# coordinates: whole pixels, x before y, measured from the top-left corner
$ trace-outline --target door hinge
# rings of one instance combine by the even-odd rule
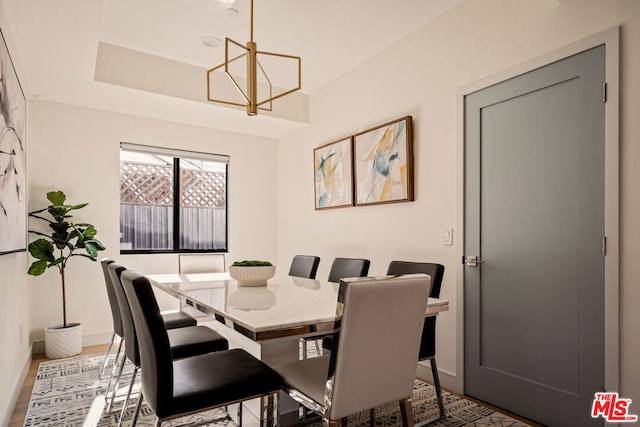
[[[605,256],[607,255],[607,238],[605,235],[602,239],[602,255]]]
[[[607,84],[605,81],[602,85],[602,102],[605,103],[607,102]]]

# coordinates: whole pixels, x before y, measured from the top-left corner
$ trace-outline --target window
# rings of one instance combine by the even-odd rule
[[[122,143],[120,152],[120,253],[187,252],[225,252],[227,248],[227,182],[228,156],[149,147]]]

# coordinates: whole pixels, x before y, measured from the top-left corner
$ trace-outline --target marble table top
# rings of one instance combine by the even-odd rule
[[[146,275],[154,286],[170,294],[187,304],[212,317],[255,341],[260,341],[295,336],[309,336],[325,334],[333,331],[337,304],[338,284],[324,281],[286,276],[279,276],[269,279],[266,286],[250,287],[242,287],[226,273],[200,273],[198,274],[156,274]],[[429,298],[428,306],[426,315],[435,315],[440,312],[448,310],[448,300]]]

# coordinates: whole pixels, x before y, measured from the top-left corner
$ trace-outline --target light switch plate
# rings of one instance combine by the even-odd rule
[[[443,231],[443,245],[446,246],[452,246],[453,244],[453,228],[448,228]]]

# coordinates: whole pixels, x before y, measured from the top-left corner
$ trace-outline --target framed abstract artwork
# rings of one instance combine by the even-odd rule
[[[334,208],[353,206],[352,150],[352,138],[348,137],[343,139],[324,145],[314,149],[314,170],[315,192],[315,210]]]
[[[407,116],[354,135],[354,163],[355,205],[359,206],[386,203],[414,201],[413,182],[413,165],[412,116]]]
[[[14,252],[25,251],[27,239],[26,182],[26,154],[25,150],[26,134],[25,118],[26,112],[26,101],[1,30],[2,42],[0,46],[0,191],[0,255]]]

